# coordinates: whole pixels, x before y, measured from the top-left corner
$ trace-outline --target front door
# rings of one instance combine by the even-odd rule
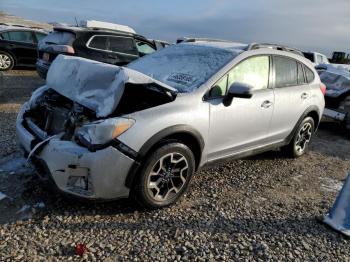
[[[210,105],[210,123],[208,153],[208,161],[213,160],[244,152],[257,147],[265,145],[269,142],[269,128],[273,112],[274,104],[274,95],[273,90],[269,88],[270,60],[270,56],[255,56],[244,60],[237,65],[229,72],[218,81],[210,91],[207,100]],[[223,105],[223,98],[227,93],[228,88],[235,82],[239,82],[251,85],[253,88],[253,95],[250,99],[240,98],[234,98],[230,106]]]
[[[16,64],[27,65],[34,65],[36,61],[37,56],[37,52],[36,49],[37,45],[35,41],[33,33],[30,31],[9,31],[8,34],[9,38],[9,42],[8,45],[10,50],[15,54],[16,58],[17,59]]]

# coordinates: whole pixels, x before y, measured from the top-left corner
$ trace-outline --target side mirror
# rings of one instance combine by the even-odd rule
[[[252,97],[253,96],[252,89],[253,91],[253,86],[251,86],[251,85],[239,82],[234,82],[229,88],[228,93],[224,99],[223,103],[224,103],[225,106],[230,106],[234,97],[240,98],[244,98],[248,99]]]

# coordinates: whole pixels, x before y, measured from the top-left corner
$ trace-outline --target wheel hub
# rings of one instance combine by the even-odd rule
[[[187,178],[188,168],[188,163],[186,159],[182,154],[178,153],[170,153],[160,158],[153,167],[148,177],[148,182],[147,186],[149,195],[153,198],[158,201],[164,201],[170,198],[175,196],[182,188],[186,182]]]

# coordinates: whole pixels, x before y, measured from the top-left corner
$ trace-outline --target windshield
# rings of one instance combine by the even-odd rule
[[[232,50],[221,48],[188,44],[181,44],[171,46],[137,60],[128,65],[128,67],[147,75],[176,89],[180,92],[190,92],[196,89],[205,82],[219,70],[235,57],[239,54]]]

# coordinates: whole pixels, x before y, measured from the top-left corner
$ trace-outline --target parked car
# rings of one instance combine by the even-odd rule
[[[47,72],[52,62],[58,54],[62,54],[82,57],[106,63],[120,66],[125,65],[134,60],[147,54],[153,53],[157,48],[156,43],[147,39],[143,36],[139,35],[131,28],[126,26],[96,21],[88,21],[82,26],[77,27],[73,26],[56,26],[53,31],[45,38],[40,43],[38,49],[38,59],[36,65],[38,73],[42,78],[46,78]]]
[[[24,104],[18,115],[16,127],[19,142],[42,177],[51,177],[60,191],[80,197],[100,200],[133,197],[145,208],[159,208],[175,203],[185,192],[195,171],[209,163],[228,158],[238,158],[273,149],[281,148],[293,157],[300,157],[307,151],[309,143],[317,128],[324,109],[324,96],[325,88],[311,62],[297,54],[254,45],[203,41],[173,45],[137,60],[124,67],[109,65],[81,58],[59,55],[48,71],[47,85],[37,90],[29,101]]]
[[[328,64],[330,63],[327,57],[324,55],[320,53],[314,52],[303,52],[304,56],[308,59],[316,66],[322,64]]]
[[[324,116],[330,118],[343,124],[344,127],[350,130],[350,72],[340,64],[325,64],[315,67],[318,72],[321,80],[327,87],[327,91],[325,96],[326,108],[324,111]]]
[[[331,62],[337,64],[350,64],[350,54],[346,54],[345,52],[337,51],[333,52],[332,55]]]
[[[15,66],[35,66],[36,61],[37,57],[37,43],[47,35],[47,32],[42,29],[25,27],[18,25],[14,26],[1,23],[0,26],[0,71],[11,70]]]

